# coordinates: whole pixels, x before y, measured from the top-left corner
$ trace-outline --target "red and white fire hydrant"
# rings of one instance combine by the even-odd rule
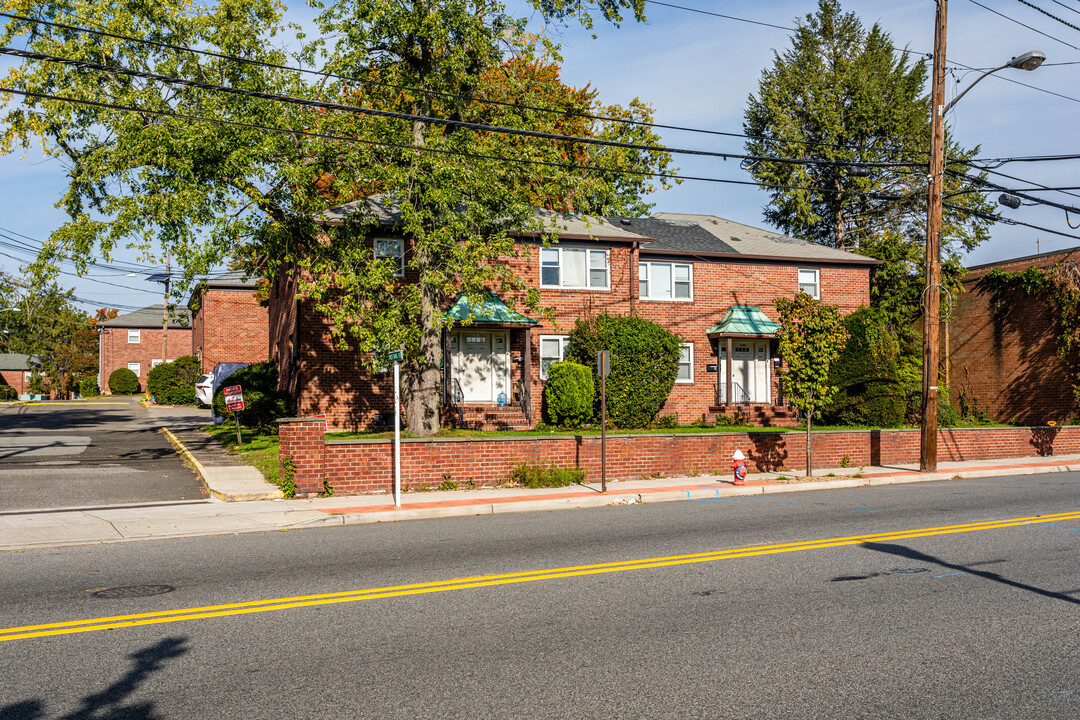
[[[733,462],[732,467],[734,475],[734,485],[744,485],[748,472],[747,465],[744,454],[737,448],[732,457]]]

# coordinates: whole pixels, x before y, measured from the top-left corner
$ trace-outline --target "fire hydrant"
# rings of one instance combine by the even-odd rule
[[[737,448],[732,457],[733,462],[732,467],[734,475],[734,485],[744,485],[748,472],[744,454]]]

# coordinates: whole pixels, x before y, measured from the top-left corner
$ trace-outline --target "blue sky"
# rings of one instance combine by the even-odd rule
[[[647,24],[625,23],[619,29],[598,23],[594,34],[572,26],[556,33],[564,48],[563,80],[575,86],[591,83],[605,102],[625,103],[636,96],[656,107],[656,122],[739,133],[747,95],[755,92],[761,71],[771,64],[774,52],[790,47],[789,31],[649,4]],[[970,0],[951,0],[949,11],[948,61],[978,68],[995,67],[1028,50],[1043,50],[1048,63],[1032,73],[1008,69],[984,80],[955,107],[949,118],[955,138],[965,146],[981,145],[981,158],[1077,153],[1075,126],[1080,104],[1079,65],[1054,63],[1080,63],[1080,32],[1014,0],[977,0],[1012,19],[1001,18]],[[66,217],[54,207],[66,184],[62,165],[31,153],[24,161],[12,156],[0,158],[0,228],[43,241]],[[767,196],[755,188],[689,181],[651,198],[656,211],[708,213],[760,227]],[[879,21],[898,46],[927,54],[932,46],[935,8],[932,0],[848,1],[842,7],[857,13],[866,25]],[[88,278],[63,277],[90,306],[141,306],[160,301],[160,285],[114,270],[99,268]],[[992,228],[991,239],[965,258],[970,265],[1080,245],[1079,241],[1026,228],[999,224]],[[816,1],[748,2],[705,0],[670,0],[675,4],[788,27],[796,18],[816,10]],[[1077,160],[1051,163],[1013,164],[1000,168],[1011,175],[1048,186],[1080,185]],[[749,180],[736,161],[681,156],[676,159],[684,174]],[[663,130],[662,140],[673,147],[742,152],[741,140]],[[998,208],[1004,216],[1069,233],[1064,211],[1024,206],[1016,210]],[[1080,1],[1034,0],[1036,4],[1065,21],[1080,26]],[[978,75],[958,70],[949,76],[949,99]],[[20,262],[0,254],[0,269],[15,273]],[[131,263],[145,261],[129,251],[115,254],[116,261]],[[1059,202],[1080,205],[1080,197],[1045,193]],[[1046,92],[1008,82],[1005,77],[1039,87]],[[292,16],[301,21],[310,16],[305,8]]]

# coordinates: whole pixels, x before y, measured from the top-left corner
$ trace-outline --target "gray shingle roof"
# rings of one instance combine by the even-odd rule
[[[739,250],[726,243],[695,221],[652,217],[648,218],[625,218],[615,217],[607,219],[626,229],[653,239],[640,247],[644,253],[655,249],[662,250],[674,250],[690,252],[725,253],[737,254]]]
[[[557,228],[561,235],[577,238],[597,238],[631,240],[641,240],[640,235],[616,225],[601,217],[572,214],[565,214],[537,208],[534,215],[547,226]],[[388,200],[382,195],[376,195],[355,201],[314,214],[315,222],[327,225],[341,225],[349,218],[362,213],[372,218],[380,225],[391,226],[400,220],[401,215],[396,204]]]
[[[225,273],[211,278],[207,278],[203,281],[207,287],[244,288],[255,288],[258,279],[258,275],[248,275],[246,271],[240,270]]]
[[[718,248],[727,246],[730,250],[720,249],[709,251],[723,253],[732,252],[741,255],[851,264],[876,265],[881,261],[852,253],[801,240],[764,229],[749,226],[714,216],[702,214],[655,213],[653,219],[696,223],[716,238]],[[642,248],[644,252],[650,249],[662,249],[694,251],[696,247],[682,247],[677,235],[663,239],[654,235],[656,242]]]
[[[40,365],[40,360],[37,356],[17,353],[5,353],[0,355],[0,370],[28,370]]]
[[[153,305],[125,314],[104,322],[98,323],[98,327],[147,328],[160,328],[162,324],[163,304]],[[175,307],[170,315],[168,327],[172,329],[190,329],[190,312],[187,308]]]

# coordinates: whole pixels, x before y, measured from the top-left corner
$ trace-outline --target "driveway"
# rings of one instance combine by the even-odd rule
[[[0,407],[0,512],[32,509],[109,506],[121,504],[200,500],[207,498],[201,482],[191,468],[187,468],[158,428],[195,426],[209,422],[209,412],[192,409],[146,409],[130,398],[109,398],[97,400]]]

